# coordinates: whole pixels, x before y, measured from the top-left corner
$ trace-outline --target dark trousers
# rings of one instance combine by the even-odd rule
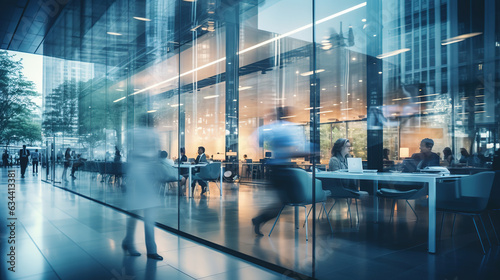
[[[38,173],[38,161],[33,160],[32,163],[33,169],[33,173]]]
[[[22,159],[20,160],[21,170],[21,175],[24,176],[28,163],[28,160],[24,160]]]

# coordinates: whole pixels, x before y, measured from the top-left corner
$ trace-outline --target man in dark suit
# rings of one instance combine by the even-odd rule
[[[434,145],[434,141],[432,139],[426,138],[421,141],[420,146],[420,153],[416,153],[412,155],[411,159],[413,159],[417,164],[417,169],[422,169],[428,166],[439,166],[440,162],[440,158],[437,154],[432,152],[432,149]]]
[[[196,174],[193,174],[192,178],[191,187],[193,192],[196,185],[196,182],[198,182],[202,188],[201,196],[205,194],[207,190],[207,182],[197,177]],[[203,146],[199,146],[201,147],[198,147],[198,155],[195,161],[195,164],[204,163],[208,163],[205,153],[205,149]],[[195,172],[198,172],[199,172],[199,168],[195,168]]]
[[[25,173],[28,163],[30,154],[29,150],[26,149],[26,145],[23,145],[23,148],[19,151],[19,155],[21,168],[21,178],[23,178],[25,177]]]

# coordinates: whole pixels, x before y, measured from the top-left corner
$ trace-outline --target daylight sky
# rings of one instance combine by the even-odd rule
[[[9,55],[15,55],[14,60],[18,60],[22,59],[22,63],[24,68],[23,71],[24,76],[29,80],[35,83],[35,88],[40,94],[42,93],[43,79],[43,56],[39,55],[29,54],[20,52],[8,51]],[[40,107],[42,104],[42,100],[40,96],[34,100]]]

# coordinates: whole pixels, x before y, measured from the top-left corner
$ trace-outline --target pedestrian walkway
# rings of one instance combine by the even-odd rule
[[[15,210],[9,211],[8,174],[7,169],[0,169],[0,214],[4,224],[15,223],[12,228],[2,225],[0,232],[1,264],[0,279],[155,279],[287,279],[284,276],[178,236],[158,228],[155,229],[158,253],[164,257],[163,262],[146,258],[146,253],[142,221],[139,221],[136,231],[136,246],[142,256],[134,257],[125,255],[121,248],[121,242],[125,234],[126,214],[40,181],[41,174],[35,177],[28,171],[25,178],[21,179],[20,168],[15,168]],[[7,243],[15,238],[14,258],[10,256],[12,244]],[[8,263],[10,257],[15,262]],[[16,272],[8,271],[9,267]]]

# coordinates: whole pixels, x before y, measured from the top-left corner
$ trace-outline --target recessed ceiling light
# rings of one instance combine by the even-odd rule
[[[107,32],[107,34],[117,36],[121,36],[122,34],[115,32]]]
[[[133,17],[134,19],[142,21],[151,21],[151,19],[140,17]]]
[[[209,96],[205,96],[204,99],[210,99],[215,98],[220,96],[218,95],[211,95]]]

